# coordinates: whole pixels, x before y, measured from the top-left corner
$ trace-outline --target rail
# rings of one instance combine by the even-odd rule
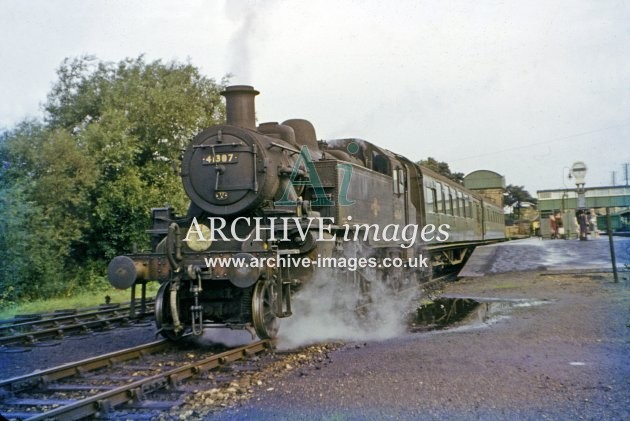
[[[35,420],[53,419],[58,420],[74,420],[94,416],[103,416],[118,406],[142,400],[148,394],[171,385],[176,385],[185,380],[226,364],[256,354],[273,346],[270,340],[263,340],[201,359],[170,370],[112,388],[82,399],[70,400],[58,407],[44,412],[4,412],[3,415],[10,418],[14,417]],[[56,390],[49,384],[62,379],[83,374],[86,372],[106,367],[164,349],[170,345],[169,341],[164,340],[64,365],[40,372],[0,381],[0,388],[5,396],[9,396],[13,393],[32,389],[36,390],[50,388]],[[12,399],[5,399],[5,404],[11,404]]]
[[[0,325],[0,345],[7,345],[21,343],[32,343],[38,340],[54,338],[58,339],[63,338],[65,334],[73,332],[89,332],[92,327],[111,328],[116,323],[124,325],[134,320],[153,316],[153,301],[147,303],[143,313],[141,305],[136,305],[135,317],[130,317],[131,305],[109,306],[97,310],[80,312],[70,314],[62,313],[54,313],[46,315],[41,315],[35,320],[24,321],[18,318],[7,321]]]

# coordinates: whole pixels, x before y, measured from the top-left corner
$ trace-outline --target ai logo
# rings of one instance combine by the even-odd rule
[[[310,187],[314,193],[314,200],[311,202],[312,206],[335,206],[335,201],[327,195],[312,159],[310,152],[306,146],[302,146],[299,157],[295,163],[286,188],[280,200],[274,202],[275,205],[282,206],[296,206],[297,202],[293,200],[289,200],[291,186],[303,186]],[[337,169],[342,172],[342,177],[337,198],[339,206],[349,206],[355,202],[348,199],[347,196],[352,174],[352,165],[347,163],[337,163]],[[303,179],[299,176],[302,165],[306,170],[308,177]]]

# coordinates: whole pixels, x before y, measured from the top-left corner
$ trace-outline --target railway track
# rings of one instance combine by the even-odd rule
[[[118,326],[126,326],[137,320],[153,317],[154,304],[152,300],[147,302],[146,306],[135,305],[133,313],[130,303],[106,305],[98,307],[74,310],[64,310],[52,313],[20,316],[0,322],[0,345],[31,344],[41,340],[60,339],[69,334],[88,333],[93,329],[108,329]]]
[[[22,376],[0,381],[0,413],[8,419],[42,420],[46,419],[71,420],[92,417],[135,419],[152,419],[161,412],[183,403],[185,395],[194,390],[194,386],[188,387],[183,383],[192,379],[201,377],[210,370],[263,351],[272,347],[272,342],[266,340],[208,355],[199,356],[186,349],[182,350],[169,341],[161,340],[144,345],[68,364]]]
[[[165,339],[137,347],[115,352],[18,377],[0,381],[0,413],[8,419],[23,419],[34,420],[47,419],[70,420],[92,417],[120,419],[152,419],[162,412],[185,403],[184,397],[196,389],[189,380],[197,378],[198,388],[212,387],[211,382],[204,374],[210,370],[270,348],[273,344],[268,341],[261,341],[245,346],[208,355],[194,355],[200,352],[198,345],[188,349],[176,351],[177,346]],[[455,271],[439,275],[421,286],[425,291],[439,289],[443,283],[453,280],[456,276]],[[119,306],[115,310],[124,311],[128,318],[129,306]],[[71,318],[78,315],[55,316],[48,319]],[[55,327],[43,330],[56,331]],[[192,354],[196,358],[190,361]]]

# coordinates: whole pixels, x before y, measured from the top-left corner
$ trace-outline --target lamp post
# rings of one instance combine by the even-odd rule
[[[562,181],[565,189],[562,193],[560,205],[560,209],[561,217],[563,221],[565,220],[567,203],[566,204],[568,197],[567,192],[569,188],[566,183],[566,180],[571,180],[572,178],[571,168],[564,166],[562,170]],[[571,239],[571,228],[572,224],[570,223],[563,224],[563,226],[566,231],[566,237],[564,235],[560,236],[562,237]],[[568,170],[567,175],[565,180],[565,169]],[[555,215],[555,211],[553,209],[551,213]]]
[[[567,178],[568,180],[572,179],[571,168],[564,166],[562,170],[562,180],[565,190],[562,195],[561,202],[561,211],[564,213],[566,205],[567,194],[567,190],[569,190],[569,188],[566,183]],[[565,176],[565,168],[567,171],[568,169],[566,179]]]
[[[571,168],[571,173],[575,179],[575,183],[577,188],[577,198],[576,215],[580,229],[579,236],[580,240],[587,240],[587,211],[586,206],[585,191],[584,187],[585,183],[585,177],[587,170],[585,163],[581,161],[578,161],[573,164]]]
[[[586,208],[585,191],[584,187],[585,183],[585,176],[587,172],[587,167],[585,163],[581,161],[578,161],[573,164],[571,168],[571,175],[575,178],[575,182],[577,189],[577,209],[581,209]]]

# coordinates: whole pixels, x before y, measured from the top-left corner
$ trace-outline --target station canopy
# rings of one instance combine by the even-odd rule
[[[630,186],[607,186],[605,187],[586,187],[584,194],[587,208],[624,207],[630,206]],[[545,211],[563,209],[575,209],[577,206],[577,191],[574,189],[559,189],[555,190],[543,190],[537,191],[538,201],[538,210]]]

